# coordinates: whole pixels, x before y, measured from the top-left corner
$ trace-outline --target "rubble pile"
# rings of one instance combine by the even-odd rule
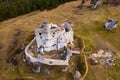
[[[115,59],[112,54],[112,51],[108,50],[104,50],[100,49],[97,53],[94,53],[89,56],[89,58],[92,62],[92,64],[98,64],[99,62],[104,65],[110,67],[114,65],[115,65],[114,62]]]

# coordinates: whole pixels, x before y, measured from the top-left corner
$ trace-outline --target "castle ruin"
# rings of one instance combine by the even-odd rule
[[[35,30],[35,36],[33,40],[29,43],[25,49],[25,51],[26,59],[30,61],[28,62],[35,63],[51,65],[69,65],[70,56],[72,56],[72,53],[76,53],[78,54],[81,52],[77,51],[73,51],[72,49],[74,44],[73,43],[73,32],[71,24],[68,22],[64,22],[63,24],[59,25],[51,23],[46,22],[42,22],[40,26],[38,26]]]
[[[73,40],[73,31],[71,25],[67,22],[66,22],[59,26],[55,24],[46,22],[42,22],[42,24],[38,27],[35,29],[35,34],[37,45],[37,51],[41,53],[47,52],[53,50],[58,50],[62,48],[67,46],[68,44],[72,44]]]

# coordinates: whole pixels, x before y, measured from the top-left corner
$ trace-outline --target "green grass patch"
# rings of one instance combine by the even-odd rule
[[[108,69],[109,76],[111,76],[111,80],[119,80],[120,79],[119,75],[120,76],[119,72],[120,74],[120,60],[118,59],[116,60],[115,61],[115,66],[112,67]]]
[[[92,51],[94,48],[94,47],[90,41],[89,39],[85,38],[84,41],[85,45],[85,49],[84,50],[88,52],[88,51]]]

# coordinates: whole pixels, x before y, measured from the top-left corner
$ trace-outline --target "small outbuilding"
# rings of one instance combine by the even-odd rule
[[[97,1],[93,2],[92,7],[92,9],[96,9],[98,6],[98,4],[99,6],[101,2],[99,1],[101,0],[95,0]]]
[[[105,28],[108,30],[112,30],[116,28],[118,23],[118,20],[108,19],[107,19],[105,23]]]

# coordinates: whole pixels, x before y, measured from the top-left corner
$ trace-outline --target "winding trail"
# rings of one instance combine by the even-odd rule
[[[23,79],[35,80],[38,80],[36,78],[32,77],[28,77],[30,76],[26,77],[23,77]]]
[[[84,80],[87,75],[89,67],[88,69],[88,65],[87,58],[85,51],[84,53],[85,45],[83,40],[82,38],[83,45],[83,49],[80,51],[83,53],[85,62],[86,68],[85,74],[83,76],[80,80]],[[76,36],[80,38],[82,37],[78,36]]]
[[[86,66],[86,69],[85,73],[81,79],[79,80],[84,80],[88,72],[88,67],[87,58],[85,54],[84,55],[85,62]]]

